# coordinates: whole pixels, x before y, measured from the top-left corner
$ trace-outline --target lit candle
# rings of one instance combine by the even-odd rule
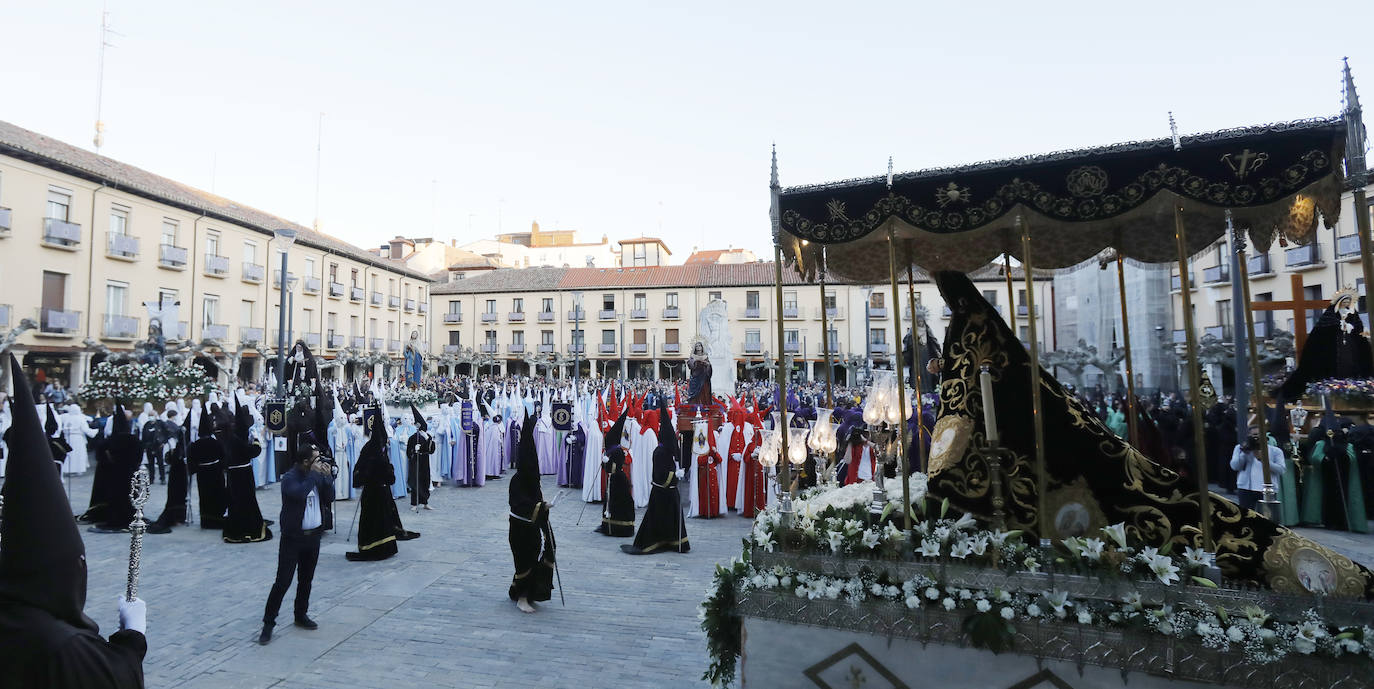
[[[992,385],[992,378],[989,367],[985,364],[981,368],[980,378],[986,436],[989,446],[998,446],[1000,439],[998,431]]]

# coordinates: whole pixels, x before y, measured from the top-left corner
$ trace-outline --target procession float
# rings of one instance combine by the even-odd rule
[[[701,610],[712,662],[704,677],[716,685],[983,689],[1049,687],[1374,687],[1374,571],[1278,523],[1274,479],[1265,465],[1262,515],[1209,492],[1205,461],[1187,479],[1151,461],[1112,432],[1041,366],[1036,337],[1018,337],[1017,317],[1037,333],[1032,273],[1070,267],[1112,250],[1120,277],[1123,260],[1176,264],[1186,276],[1188,258],[1229,233],[1232,249],[1313,242],[1319,225],[1334,226],[1345,198],[1353,198],[1365,284],[1373,284],[1362,116],[1347,67],[1344,113],[1337,117],[1266,125],[901,174],[826,184],[781,188],[775,152],[770,193],[779,304],[783,269],[823,285],[827,275],[891,286],[893,304],[901,304],[898,279],[924,269],[951,310],[937,390],[924,390],[922,378],[890,372],[875,377],[864,402],[864,422],[888,469],[872,481],[788,491],[789,478],[816,444],[792,430],[787,410],[766,438],[759,459],[778,473],[783,494],[757,518],[740,558],[719,567]],[[1007,255],[1024,268],[1026,306],[1004,317],[964,275]],[[1202,384],[1189,290],[1181,295],[1195,446],[1203,457]],[[1252,381],[1260,381],[1244,253],[1241,266]],[[928,451],[907,417],[921,418],[927,404],[937,406]],[[895,332],[917,317],[892,313]],[[1266,434],[1264,414],[1255,414],[1260,438]],[[1125,381],[1134,381],[1128,348]]]

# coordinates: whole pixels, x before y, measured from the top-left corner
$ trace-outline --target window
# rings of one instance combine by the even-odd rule
[[[633,296],[633,310],[638,311],[647,311],[647,298],[645,293],[635,293]]]
[[[245,241],[243,244],[243,262],[250,264],[256,264],[257,260],[256,243],[251,241]]]
[[[163,288],[159,288],[158,293],[158,303],[160,307],[164,308],[179,302],[178,291],[174,289]]]
[[[632,266],[636,267],[647,266],[647,246],[642,243],[637,243],[633,245]]]
[[[496,299],[490,299],[486,301],[486,313],[491,314],[496,314]]]
[[[160,244],[171,246],[177,246],[178,231],[179,227],[177,221],[169,219],[164,219],[162,223],[161,236]]]
[[[670,292],[666,294],[666,304],[667,308],[674,309],[678,308],[679,305],[678,300],[678,293],[674,292]]]
[[[388,295],[393,296],[397,295],[396,287],[396,283],[395,279],[388,279]]]
[[[523,313],[523,298],[512,298],[512,313]]]
[[[70,215],[71,195],[68,191],[49,188],[46,207],[47,218],[63,221],[70,221]]]
[[[869,339],[870,343],[875,344],[886,344],[886,330],[882,328],[871,328],[870,330]]]
[[[255,317],[255,302],[251,300],[241,300],[241,306],[240,327],[252,327],[256,321]]]
[[[216,324],[218,320],[219,300],[217,295],[203,295],[202,305],[203,319],[203,326],[209,326]]]
[[[462,310],[461,309],[461,300],[450,300],[448,303],[448,313],[451,314],[460,315]]]
[[[1228,299],[1224,300],[1218,300],[1216,303],[1217,323],[1223,327],[1229,333],[1233,322],[1232,305],[1232,301]]]
[[[879,309],[884,308],[885,302],[883,293],[874,289],[869,296],[869,307]]]
[[[338,264],[334,263],[329,263],[329,270],[328,275],[330,283],[337,283],[338,281],[337,277],[338,273]]]
[[[512,345],[522,346],[525,344],[524,331],[512,331]]]
[[[837,309],[837,300],[836,293],[832,291],[828,291],[824,294],[823,303],[823,307],[830,311]],[[920,295],[917,293],[917,303],[920,304]]]
[[[207,256],[218,256],[220,247],[220,235],[216,232],[207,232],[205,238],[205,252]]]
[[[722,293],[721,291],[708,291],[708,300],[723,300]]]
[[[647,344],[647,329],[633,329],[633,340],[634,344],[642,345]]]
[[[839,337],[839,331],[832,327],[828,332],[828,342],[832,351],[836,351],[838,349]]]
[[[337,312],[329,312],[327,315],[327,329],[329,337],[333,337],[337,329]]]
[[[783,308],[786,310],[796,310],[798,307],[797,291],[784,291],[783,296]]]
[[[129,209],[124,207],[115,205],[111,207],[109,221],[109,231],[111,235],[128,236],[128,223]]]
[[[378,334],[377,319],[375,318],[369,318],[368,325],[368,332],[372,333],[372,337],[376,338]]]
[[[784,330],[784,342],[788,345],[797,345],[800,341],[799,331],[795,329]]]
[[[1027,306],[1027,293],[1025,289],[1018,289],[1018,306]]]
[[[1022,342],[1025,343],[1029,342],[1029,326],[1019,326],[1019,337]]]
[[[543,330],[541,333],[541,344],[547,346],[552,346],[554,343],[554,334],[552,330]]]
[[[761,345],[761,331],[757,329],[750,329],[745,331],[745,344],[757,347]]]
[[[679,344],[679,330],[675,328],[665,330],[665,343],[674,345]]]
[[[358,269],[351,269],[350,287],[358,287]]]
[[[1322,285],[1316,285],[1303,287],[1303,296],[1304,300],[1323,300],[1322,292],[1323,293]],[[1316,323],[1322,314],[1323,310],[1321,308],[1307,311],[1307,320],[1309,328]]]
[[[576,347],[585,345],[585,334],[583,330],[579,329],[571,330],[571,343]]]
[[[304,326],[301,331],[303,333],[311,333],[315,332],[315,325],[314,310],[306,308],[308,309],[303,309],[303,316]]]
[[[395,321],[387,321],[387,340],[394,340],[396,332]]]
[[[485,340],[486,344],[490,347],[494,347],[497,343],[497,334],[495,330],[486,330],[485,333]]]
[[[121,282],[107,281],[105,313],[109,316],[126,316],[128,309],[128,299],[129,287],[127,283]]]
[[[998,304],[997,298],[998,298],[998,290],[982,290],[983,296],[987,302],[995,306]]]
[[[359,317],[355,315],[351,315],[350,320],[349,333],[350,337],[354,337],[358,335]]]
[[[303,273],[303,277],[310,278],[314,277],[315,273],[315,258],[308,257],[303,259],[304,266]]]
[[[746,294],[746,309],[752,311],[756,311],[760,308],[759,304],[760,300],[760,291],[748,291]]]
[[[461,332],[454,330],[448,332],[448,345],[455,347],[461,346]]]
[[[615,330],[605,329],[602,332],[602,344],[615,345]]]
[[[603,304],[602,309],[608,311],[615,311],[615,299],[614,294],[603,294]]]
[[[551,298],[543,298],[541,305],[541,313],[553,313],[554,309],[554,300]]]

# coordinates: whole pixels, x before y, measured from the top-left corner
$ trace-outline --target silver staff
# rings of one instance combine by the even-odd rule
[[[135,513],[130,525],[131,538],[126,596],[126,600],[133,601],[137,596],[143,538],[147,526],[142,509],[149,499],[150,477],[145,466],[141,465],[131,479],[130,497]]]

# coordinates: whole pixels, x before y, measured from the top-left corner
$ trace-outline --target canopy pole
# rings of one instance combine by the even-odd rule
[[[1197,338],[1194,328],[1191,293],[1193,281],[1189,271],[1186,232],[1181,204],[1175,202],[1174,213],[1177,254],[1180,278],[1180,286],[1187,354],[1187,365],[1190,387],[1190,403],[1192,414],[1194,445],[1194,459],[1193,466],[1198,484],[1198,502],[1201,515],[1200,522],[1204,549],[1210,553],[1215,553],[1211,522],[1212,512],[1208,488],[1203,418],[1200,402],[1200,377]]]
[[[907,450],[909,446],[908,441],[906,417],[909,409],[905,397],[905,386],[902,381],[901,369],[904,361],[902,339],[900,332],[900,303],[897,276],[895,223],[889,219],[888,232],[889,275],[893,305],[892,312],[895,346],[894,368],[896,369],[898,404],[901,411],[899,422],[899,456],[898,460],[902,479],[904,529],[910,533],[912,526],[912,514],[909,490],[910,469]]]
[[[833,368],[831,364],[831,346],[829,336],[830,329],[829,327],[826,284],[826,248],[822,245],[821,252],[821,261],[819,267],[819,277],[821,297],[821,316],[823,329],[822,334],[823,359],[825,368],[826,396],[826,408],[833,408]]]
[[[1031,240],[1029,226],[1022,215],[1018,215],[1015,223],[1021,227],[1022,265],[1027,293],[1029,348],[1032,408],[1037,478],[1037,513],[1036,528],[1042,547],[1050,545],[1047,509],[1048,476],[1045,455],[1043,416],[1041,396],[1041,375],[1039,359],[1039,349],[1031,251]]]
[[[777,430],[781,442],[780,473],[782,484],[787,487],[788,497],[792,494],[790,463],[788,456],[788,424],[786,401],[787,380],[786,373],[786,357],[784,352],[779,352],[776,369],[777,385],[777,404],[779,411],[780,426]],[[775,293],[776,309],[774,315],[777,333],[777,341],[780,349],[784,348],[784,321],[783,317],[782,262],[783,258],[781,244],[775,244]]]
[[[1352,192],[1352,200],[1355,207],[1355,217],[1360,249],[1362,269],[1364,279],[1366,299],[1366,315],[1370,314],[1371,301],[1369,297],[1374,281],[1374,247],[1371,243],[1371,229],[1370,208],[1364,185],[1359,185]],[[1358,294],[1354,310],[1358,313]],[[1370,339],[1370,346],[1374,348],[1374,339]],[[1370,323],[1374,323],[1373,315]]]
[[[918,324],[914,284],[914,270],[908,261],[907,270],[910,316],[913,337],[912,348],[912,384],[915,396],[915,410],[917,422],[917,428],[915,441],[918,455],[918,466],[921,472],[925,472],[927,467],[927,461],[925,445],[922,439],[924,418],[923,407],[923,393],[921,380],[925,372],[924,367],[920,365],[920,359],[919,354],[921,350],[918,340],[917,330]]]
[[[1007,319],[1013,333],[1017,333],[1016,318],[1016,303],[1012,273],[1009,254],[1004,254],[1004,265],[1003,267],[1007,286],[1008,302],[1008,306]]]
[[[1252,391],[1250,396],[1255,403],[1258,433],[1262,446],[1267,448],[1267,422],[1262,381],[1258,359],[1254,326],[1254,313],[1251,309],[1251,293],[1248,275],[1248,263],[1244,256],[1246,249],[1246,239],[1244,233],[1236,230],[1233,224],[1231,212],[1227,209],[1226,216],[1227,228],[1232,237],[1232,243],[1236,254],[1239,274],[1234,278],[1239,280],[1243,297],[1244,315]],[[1280,518],[1278,501],[1267,455],[1261,459],[1264,485],[1262,502],[1268,518],[1278,523]]]
[[[1137,424],[1136,400],[1132,352],[1128,318],[1126,285],[1124,273],[1124,260],[1121,252],[1116,251],[1116,263],[1120,302],[1119,307],[1124,345],[1125,356],[1128,426],[1128,440],[1133,447],[1139,448],[1139,440]]]

